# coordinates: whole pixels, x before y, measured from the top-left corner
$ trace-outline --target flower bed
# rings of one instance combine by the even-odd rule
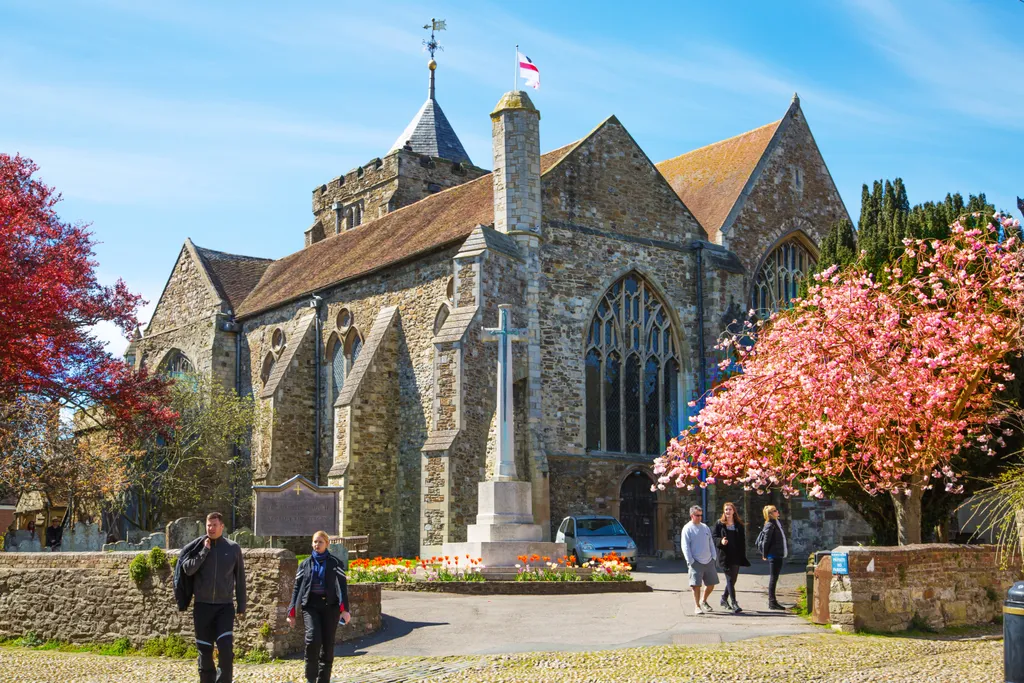
[[[517,572],[515,580],[522,582],[560,582],[599,581],[632,581],[630,562],[612,552],[581,564],[582,569],[589,569],[588,576],[577,571],[572,567],[569,559],[564,556],[555,561],[548,557],[521,555],[516,566]]]

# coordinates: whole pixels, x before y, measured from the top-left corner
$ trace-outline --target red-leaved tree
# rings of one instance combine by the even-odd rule
[[[1016,235],[999,241],[1000,227],[1015,233],[1020,223],[997,215],[997,224],[983,230],[954,225],[949,240],[906,240],[906,251],[881,284],[856,267],[838,273],[834,267],[818,275],[806,298],[730,343],[742,371],[723,384],[694,419],[694,428],[671,443],[666,454],[654,462],[661,486],[693,487],[705,467],[708,483],[740,484],[761,491],[775,487],[792,496],[802,488],[812,497],[822,497],[822,482],[848,473],[869,493],[891,493],[896,508],[899,544],[921,542],[921,492],[936,483],[956,491],[960,474],[950,466],[951,458],[973,440],[992,454],[991,440],[1002,441],[997,427],[1004,410],[995,395],[1012,376],[1004,361],[1008,354],[1021,352],[1024,327],[1024,252]]]
[[[41,468],[26,467],[25,453],[16,447],[25,426],[17,421],[31,405],[42,403],[69,408],[89,408],[93,414],[102,414],[112,434],[127,444],[137,439],[137,425],[145,425],[146,430],[165,429],[173,425],[175,414],[166,407],[166,382],[161,378],[136,372],[107,352],[91,330],[100,321],[114,322],[126,335],[137,326],[136,312],[142,300],[120,280],[112,287],[101,286],[96,280],[92,238],[85,226],[61,221],[54,209],[61,197],[33,176],[38,167],[26,158],[0,154],[0,442],[8,446],[0,449],[0,480],[15,489],[33,484],[24,477]]]

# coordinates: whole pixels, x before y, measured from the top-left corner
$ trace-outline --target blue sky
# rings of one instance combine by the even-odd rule
[[[276,258],[298,250],[311,219],[312,188],[385,152],[425,99],[427,80],[422,25],[433,16],[447,20],[439,61],[437,98],[476,165],[490,168],[490,109],[511,85],[516,43],[542,70],[542,90],[531,95],[542,114],[542,149],[550,150],[581,137],[610,114],[615,114],[656,162],[779,119],[795,91],[851,215],[858,216],[861,184],[879,178],[904,177],[912,203],[941,198],[949,191],[986,192],[996,206],[1016,212],[1014,196],[1024,191],[1024,3],[1014,0],[790,0],[783,2],[521,2],[513,3],[267,2],[3,1],[0,17],[0,150],[29,156],[40,165],[40,176],[63,193],[62,217],[93,224],[101,280],[121,278],[151,301],[141,314],[147,320],[186,236],[205,248]],[[98,330],[117,353],[126,346],[110,328]]]

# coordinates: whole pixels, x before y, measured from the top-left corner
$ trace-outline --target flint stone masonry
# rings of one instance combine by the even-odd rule
[[[189,642],[194,640],[191,609],[179,613],[173,595],[172,570],[155,573],[137,587],[128,574],[129,563],[138,553],[40,553],[31,555],[0,553],[0,636],[18,636],[32,630],[41,637],[75,643],[107,643],[126,636],[136,648],[153,638],[177,634]],[[236,656],[252,649],[265,648],[274,658],[302,652],[303,632],[301,628],[290,629],[285,623],[297,566],[294,554],[284,550],[243,550],[247,581],[248,609],[237,621],[234,630]],[[380,588],[374,585],[354,584],[349,586],[352,620],[348,627],[338,629],[337,642],[357,638],[378,630],[381,624]],[[271,633],[266,639],[258,633],[263,625],[269,625]]]
[[[829,595],[829,614],[833,629],[848,632],[866,630],[892,632],[909,629],[916,617],[936,629],[990,623],[1002,614],[1002,602],[1009,587],[1022,577],[1020,556],[1006,558],[1009,569],[1000,568],[998,550],[995,546],[964,546],[940,544],[921,544],[898,547],[863,547],[841,546],[831,552],[848,552],[849,576],[833,575]]]

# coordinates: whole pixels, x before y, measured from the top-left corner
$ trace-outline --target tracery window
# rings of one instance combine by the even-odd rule
[[[329,388],[330,392],[328,405],[333,406],[342,391],[347,374],[352,370],[362,347],[362,340],[357,330],[351,328],[345,335],[332,334],[327,347],[328,367],[330,378]]]
[[[680,367],[672,324],[665,305],[645,280],[632,272],[614,284],[604,296],[590,324],[587,335],[585,359],[586,445],[591,450],[657,455],[663,452],[668,441],[678,435],[679,395],[678,387]]]
[[[195,374],[194,365],[186,355],[177,349],[172,349],[165,357],[162,361],[159,368],[159,373],[164,375],[172,379],[182,379]]]
[[[788,306],[790,301],[798,295],[801,281],[816,263],[816,259],[808,249],[795,237],[784,242],[777,247],[765,258],[754,279],[751,295],[751,307],[759,317],[766,318],[772,313]]]

